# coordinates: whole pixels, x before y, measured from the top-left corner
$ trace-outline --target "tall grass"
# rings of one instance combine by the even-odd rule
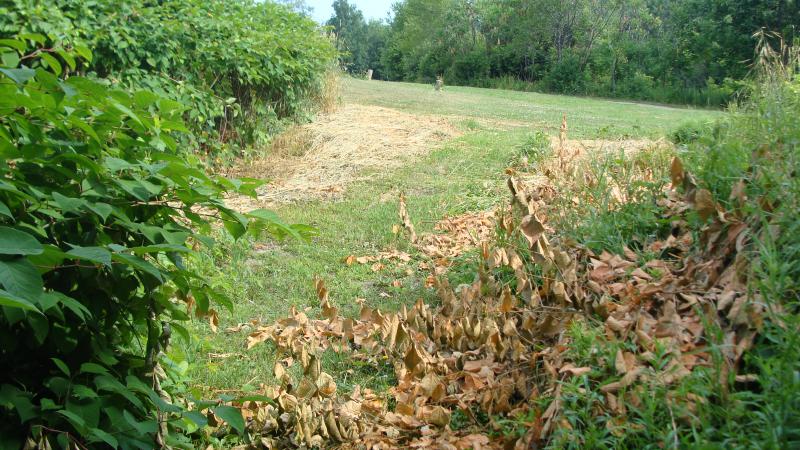
[[[312,96],[312,102],[318,110],[324,113],[331,113],[335,111],[342,102],[342,78],[343,74],[341,70],[337,65],[329,67],[320,81]]]
[[[718,127],[716,135],[707,136],[686,147],[686,152],[694,158],[701,182],[710,187],[720,202],[728,203],[733,179],[745,178],[746,190],[745,213],[762,226],[754,240],[751,289],[759,293],[769,312],[761,337],[746,359],[745,371],[756,374],[758,378],[756,386],[738,389],[731,397],[735,408],[715,410],[711,417],[716,419],[708,434],[710,438],[724,442],[737,442],[747,446],[762,448],[800,448],[800,218],[797,213],[800,209],[800,84],[797,68],[800,61],[800,52],[773,35],[759,33],[758,59],[753,71],[757,81],[751,87],[750,100],[726,127]],[[775,48],[769,42],[778,42]]]
[[[650,392],[636,394],[639,402],[629,405],[625,423],[613,423],[613,417],[595,414],[604,402],[596,387],[583,378],[573,377],[563,384],[561,409],[569,425],[557,432],[549,446],[553,448],[800,448],[800,215],[800,80],[798,76],[798,52],[774,36],[762,34],[747,98],[728,118],[715,124],[692,124],[675,132],[676,149],[688,170],[696,176],[698,185],[711,190],[716,201],[730,211],[745,198],[739,209],[754,231],[744,249],[750,262],[749,290],[765,305],[768,312],[757,340],[737,373],[751,375],[749,382],[737,381],[719,366],[696,369],[678,385],[679,398],[689,395],[702,400],[689,407],[669,398],[676,393],[654,386]],[[563,234],[598,250],[619,251],[622,246],[637,248],[670,228],[655,203],[660,188],[667,183],[665,153],[644,152],[629,156],[611,154],[591,159],[572,183],[562,201],[565,215],[550,222]],[[570,360],[599,372],[608,371],[608,363],[621,344],[604,339],[601,325],[590,322],[577,323],[567,331],[572,343],[568,351]],[[706,325],[709,352],[722,355],[726,351],[725,336],[710,323]],[[613,187],[628,186],[629,191],[611,195]],[[641,185],[644,175],[650,176],[649,185]],[[744,195],[733,195],[744,186]],[[621,195],[627,202],[612,201]],[[689,224],[700,230],[701,222]]]

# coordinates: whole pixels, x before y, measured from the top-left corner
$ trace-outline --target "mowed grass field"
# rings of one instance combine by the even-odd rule
[[[387,107],[418,114],[447,116],[453,118],[454,122],[463,121],[509,128],[523,128],[529,130],[541,130],[558,135],[563,113],[567,115],[570,137],[579,139],[596,138],[646,137],[657,139],[673,131],[677,125],[689,121],[714,119],[721,112],[623,101],[468,87],[446,86],[443,92],[435,92],[432,86],[421,84],[373,81],[346,79],[344,83],[344,100],[349,102]]]
[[[406,239],[392,234],[392,226],[398,222],[398,193],[405,192],[410,214],[420,233],[430,232],[437,221],[446,216],[492,208],[507,196],[504,171],[521,145],[537,130],[557,137],[563,114],[567,114],[570,139],[663,138],[683,123],[716,120],[723,112],[604,100],[462,87],[446,87],[444,92],[435,93],[432,86],[347,79],[343,81],[342,102],[396,109],[424,116],[445,117],[464,132],[462,136],[434,146],[427,155],[392,173],[375,173],[370,181],[351,184],[340,201],[306,201],[274,208],[285,221],[315,226],[318,235],[307,241],[282,241],[244,239],[238,242],[221,241],[215,251],[196,262],[235,300],[234,312],[220,311],[219,333],[213,333],[206,321],[196,320],[189,329],[195,337],[193,344],[176,344],[172,358],[190,360],[189,370],[199,389],[209,391],[244,390],[273,381],[274,348],[266,343],[245,351],[246,330],[227,334],[224,329],[255,319],[266,325],[286,315],[290,307],[310,308],[308,315],[317,315],[319,307],[312,281],[317,275],[327,283],[333,302],[343,314],[353,315],[359,311],[358,298],[371,307],[394,309],[434,295],[424,287],[425,272],[389,268],[376,273],[367,265],[345,265],[342,260],[349,255],[373,255],[390,247],[414,253]],[[340,389],[346,391],[358,384],[379,389],[392,383],[393,368],[361,367],[332,353],[323,357],[324,369],[335,376]]]

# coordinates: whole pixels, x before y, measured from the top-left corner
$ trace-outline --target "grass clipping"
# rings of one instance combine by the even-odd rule
[[[548,186],[542,183],[530,189],[513,174],[509,180],[514,206],[497,215],[498,240],[481,244],[481,256],[474,283],[454,291],[445,280],[436,278],[439,307],[420,302],[393,314],[363,307],[358,318],[341,317],[321,279],[316,282],[321,317],[316,319],[292,308],[287,318],[255,330],[247,338],[248,349],[270,340],[280,354],[274,372],[281,384],[263,390],[274,402],[247,401],[236,404],[245,417],[254,448],[368,448],[527,449],[547,444],[558,434],[580,440],[564,410],[564,385],[579,378],[600,402],[587,414],[608,419],[603,422],[612,434],[637,433],[640,429],[629,419],[633,408],[658,391],[665,394],[673,427],[694,424],[696,410],[707,400],[680,388],[680,381],[700,368],[719,367],[720,385],[724,391],[759,330],[764,312],[756,293],[747,293],[744,251],[748,237],[758,228],[738,210],[726,211],[708,197],[676,158],[671,169],[675,188],[665,191],[661,203],[665,217],[681,217],[696,211],[708,219],[700,233],[700,245],[692,246],[692,230],[680,227],[668,239],[651,243],[654,253],[670,256],[643,260],[633,252],[595,254],[578,246],[554,246],[548,226],[543,220]],[[322,369],[318,355],[329,349],[377,365],[393,364],[399,382],[385,395],[362,389],[340,396],[334,378]],[[589,322],[602,323],[602,334],[592,343],[602,350],[582,356],[568,329]]]
[[[283,135],[276,138],[270,157],[236,170],[236,175],[257,178],[272,178],[271,182],[259,190],[259,206],[272,203],[287,203],[299,200],[331,198],[341,194],[350,184],[405,165],[411,160],[426,154],[438,143],[458,135],[457,130],[444,119],[412,115],[381,107],[346,104],[331,114],[325,115],[315,122],[293,128]]]

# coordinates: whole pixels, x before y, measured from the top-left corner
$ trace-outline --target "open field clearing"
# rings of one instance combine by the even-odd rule
[[[568,114],[568,127],[582,131],[582,137],[604,138],[590,144],[597,150],[608,151],[630,136],[620,130],[641,130],[637,136],[663,137],[649,127],[665,130],[677,121],[713,120],[720,112],[677,109],[522,93],[528,102],[519,101],[520,93],[464,88],[449,88],[445,93],[435,93],[430,86],[345,79],[343,97],[343,110],[359,112],[356,118],[347,113],[342,124],[323,119],[307,128],[326,136],[335,130],[341,141],[323,142],[335,146],[322,151],[326,162],[338,143],[369,150],[376,145],[392,147],[377,154],[369,152],[359,158],[377,158],[371,163],[362,164],[360,176],[369,176],[370,181],[344,180],[337,166],[332,173],[318,172],[310,181],[304,168],[296,182],[289,176],[289,185],[305,186],[307,198],[291,198],[295,204],[277,207],[276,212],[288,223],[302,223],[314,226],[319,233],[310,242],[258,243],[231,244],[232,260],[208,260],[209,266],[219,266],[219,281],[245,303],[231,315],[221,314],[220,330],[256,319],[265,324],[285,315],[289,305],[315,306],[314,276],[324,279],[334,298],[341,299],[344,313],[356,314],[360,307],[354,299],[365,299],[368,306],[395,309],[431,295],[423,286],[428,272],[415,270],[409,276],[402,267],[373,272],[370,265],[347,266],[342,260],[349,255],[374,255],[389,248],[412,252],[406,240],[391,233],[397,220],[397,197],[404,191],[411,215],[418,224],[418,232],[431,232],[438,220],[470,212],[492,210],[508,195],[504,172],[531,134],[543,130],[532,123],[541,123],[555,139],[564,113]],[[270,350],[243,351],[243,333],[205,334],[197,351],[209,364],[197,366],[200,383],[216,389],[230,389],[271,378],[273,354]],[[505,111],[521,123],[511,129],[495,129],[491,119]],[[302,161],[309,167],[315,166],[313,144],[308,153],[286,157],[287,166]],[[431,136],[425,146],[418,139],[406,140],[416,122],[425,122],[421,132]],[[317,200],[331,181],[341,180],[333,191],[337,201]],[[389,130],[377,137],[368,114],[373,113]],[[258,161],[241,169],[248,176],[258,175]],[[337,165],[359,165],[360,161],[349,162],[345,148]],[[443,141],[441,135],[452,135],[454,125],[463,136]],[[612,128],[600,119],[611,114],[617,118]],[[259,197],[259,202],[275,201],[272,193]],[[440,135],[430,135],[431,123],[441,128]],[[457,117],[451,126],[446,113],[436,112],[443,109]],[[399,110],[392,116],[382,109],[391,105]],[[547,108],[534,103],[539,97],[548,100]],[[579,118],[593,119],[593,126],[582,125]],[[413,121],[401,122],[410,113],[419,114]],[[468,120],[488,120],[485,126],[472,124]],[[403,134],[392,136],[392,130],[408,128]],[[580,112],[574,116],[568,107],[574,106]],[[389,124],[382,115],[399,120]],[[557,98],[565,103],[560,109],[556,104]],[[573,143],[571,149],[584,148],[578,143]],[[532,124],[525,126],[521,120],[530,119]],[[250,207],[253,199],[245,199],[245,205]],[[279,184],[284,174],[275,174]],[[313,143],[313,136],[304,137]]]
[[[609,100],[479,88],[448,86],[443,93],[435,92],[429,85],[409,83],[374,83],[356,79],[348,79],[344,81],[347,102],[374,105],[424,115],[444,116],[468,128],[480,127],[505,129],[514,128],[543,131],[553,135],[558,135],[562,114],[568,114],[570,122],[570,138],[605,138],[616,139],[630,137],[660,138],[673,130],[675,126],[685,121],[712,119],[720,114],[716,111]]]

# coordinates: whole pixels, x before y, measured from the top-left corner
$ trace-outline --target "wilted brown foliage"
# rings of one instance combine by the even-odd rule
[[[657,386],[669,389],[697,368],[715,364],[708,345],[708,326],[721,331],[725,341],[721,378],[736,370],[744,352],[750,347],[761,326],[763,309],[758,294],[746,290],[746,247],[755,227],[738,208],[727,212],[696,184],[677,157],[670,168],[674,188],[665,191],[659,203],[666,217],[684,217],[693,210],[706,220],[696,244],[685,219],[674,221],[670,237],[649,244],[649,261],[627,248],[621,255],[597,254],[576,245],[554,244],[553,232],[544,221],[555,186],[540,180],[529,185],[510,171],[511,208],[499,209],[490,228],[485,214],[453,219],[441,225],[446,237],[416,234],[401,197],[401,220],[422,254],[447,258],[453,248],[477,243],[481,252],[474,283],[453,289],[442,276],[431,277],[440,301],[435,307],[420,301],[394,314],[363,307],[357,319],[340,316],[322,280],[316,280],[320,318],[310,318],[305,312],[292,309],[287,317],[271,325],[255,327],[247,338],[247,348],[272,340],[280,355],[274,369],[280,385],[264,388],[274,402],[245,402],[240,405],[258,445],[268,448],[331,446],[357,448],[525,449],[543,443],[557,429],[571,426],[561,415],[561,382],[569,377],[596,376],[602,368],[583,366],[569,357],[570,339],[565,327],[574,321],[602,320],[607,341],[627,342],[607,364],[617,378],[597,378],[606,403],[596,414],[610,415],[616,432],[625,428],[628,405],[638,405],[648,389]],[[393,364],[398,383],[385,395],[362,388],[341,396],[333,378],[321,368],[319,354],[329,349],[375,365]],[[485,429],[476,416],[489,417],[490,427],[496,417],[528,418],[524,435],[505,435]],[[346,264],[409,261],[412,257],[404,252],[389,252],[371,257],[347,257]],[[669,400],[689,412],[706,399],[672,390]],[[449,425],[456,410],[471,423],[454,428]],[[300,378],[289,375],[293,364],[303,368]],[[496,227],[501,239],[491,240],[486,230]],[[688,414],[674,419],[692,421]],[[552,399],[544,409],[542,398]]]

